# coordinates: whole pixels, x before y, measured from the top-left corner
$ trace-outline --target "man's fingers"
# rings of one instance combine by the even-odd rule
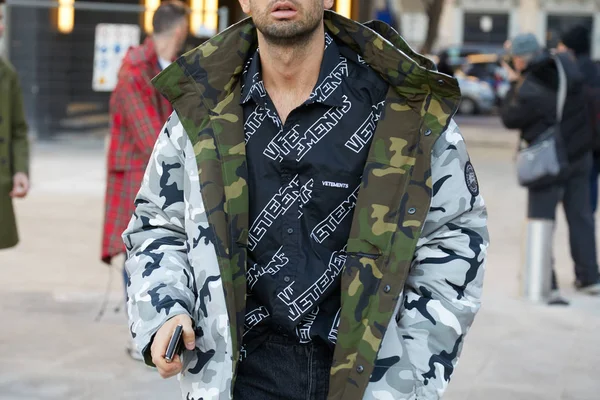
[[[160,329],[155,336],[152,344],[151,351],[153,362],[157,365],[155,358],[161,361],[165,359],[164,358],[172,332],[172,329]]]
[[[167,363],[165,359],[161,357],[162,358],[155,363],[157,367],[159,373],[162,378],[166,379],[174,376],[181,372],[182,368],[182,363],[180,357],[176,356],[171,363]]]
[[[192,326],[191,319],[187,316],[182,316],[180,323],[183,327],[183,332],[182,336],[184,345],[185,345],[186,349],[191,350],[195,350],[195,335],[194,330]]]
[[[181,324],[183,328],[182,339],[187,349],[192,350],[195,348],[195,337],[191,319],[188,315],[182,314],[174,317],[166,322],[158,331],[153,338],[151,349],[152,360],[162,378],[169,378],[178,374],[183,368],[180,356],[176,354],[171,362],[167,362],[165,358],[166,350],[177,325]]]

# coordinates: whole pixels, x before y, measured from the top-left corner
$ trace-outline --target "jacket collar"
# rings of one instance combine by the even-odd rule
[[[455,79],[439,74],[435,74],[434,63],[413,51],[393,28],[381,22],[371,22],[363,25],[327,10],[324,19],[327,30],[338,42],[349,47],[358,54],[394,88],[398,94],[409,98],[417,94],[436,94],[452,108],[460,101],[460,91]],[[257,49],[256,28],[249,17],[229,28],[192,51],[187,53],[166,69],[154,81],[154,85],[173,103],[186,92],[202,93],[202,102],[207,109],[213,109],[220,100],[229,96],[239,80],[246,62]],[[181,75],[181,79],[173,80],[174,75]]]

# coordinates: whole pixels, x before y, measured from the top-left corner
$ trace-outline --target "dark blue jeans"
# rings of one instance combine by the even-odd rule
[[[233,399],[238,400],[326,400],[328,394],[330,370],[332,363],[332,353],[328,346],[321,342],[305,344],[298,343],[294,338],[275,335],[270,335],[262,344],[251,353],[239,364]]]

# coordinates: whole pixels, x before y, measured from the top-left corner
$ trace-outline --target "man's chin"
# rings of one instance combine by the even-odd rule
[[[284,23],[277,26],[271,26],[265,29],[259,29],[259,30],[267,41],[273,44],[282,45],[295,45],[299,43],[304,43],[314,35],[317,29],[307,29],[304,27],[294,26],[293,22],[289,24]]]

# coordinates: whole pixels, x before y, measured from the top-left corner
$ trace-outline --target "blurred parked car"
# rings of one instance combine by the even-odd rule
[[[495,92],[496,100],[496,104],[500,106],[510,86],[507,78],[507,74],[501,64],[501,54],[473,54],[465,57],[465,62],[461,68],[461,70],[465,75],[475,77],[490,84]]]
[[[488,55],[501,55],[503,51],[502,47],[496,46],[474,45],[461,45],[459,46],[451,46],[443,49],[436,53],[436,59],[438,60],[445,57],[448,61],[449,65],[455,70],[460,69],[464,64],[468,62],[468,57],[474,55],[479,55],[483,54]]]
[[[490,84],[475,77],[465,75],[465,74],[458,70],[455,76],[457,80],[462,94],[462,99],[458,111],[461,114],[473,115],[476,114],[486,114],[492,112],[496,103],[496,95],[494,90]]]

